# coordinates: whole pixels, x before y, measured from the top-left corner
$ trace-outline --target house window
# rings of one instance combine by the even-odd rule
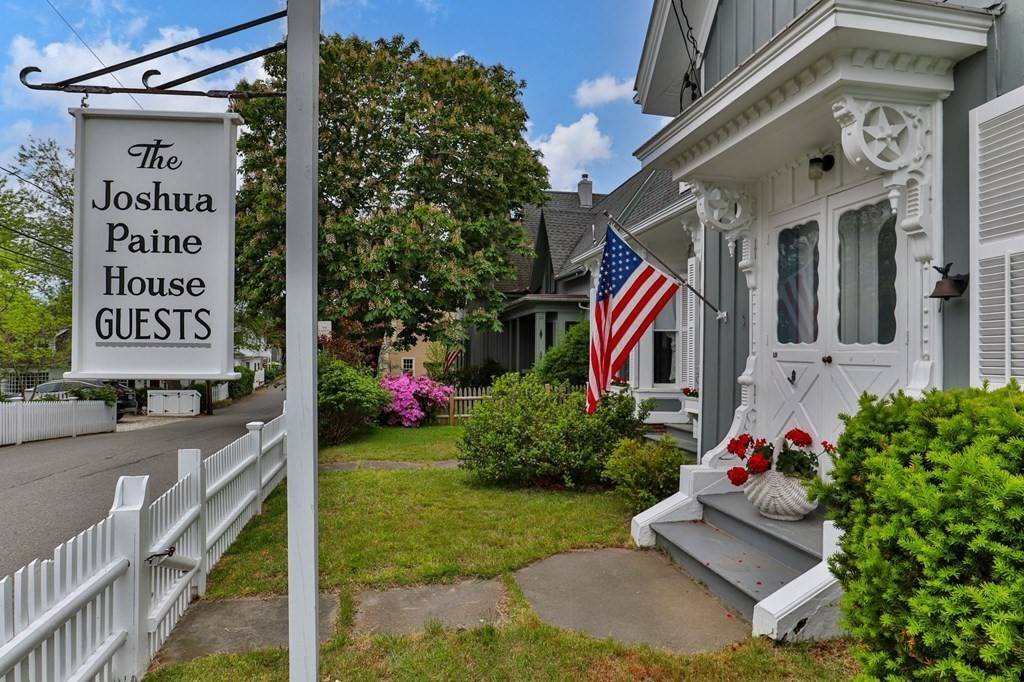
[[[894,341],[896,330],[896,219],[888,200],[843,213],[839,220],[838,230],[839,242],[839,317],[838,330],[840,342],[846,344],[889,344]]]
[[[777,338],[780,343],[814,343],[818,336],[819,226],[816,220],[780,231],[778,238]]]
[[[415,359],[412,357],[402,357],[402,372],[405,374],[413,374],[415,370]]]
[[[653,384],[672,384],[676,382],[677,374],[676,370],[678,355],[678,317],[677,312],[678,296],[674,296],[655,319],[653,337]]]

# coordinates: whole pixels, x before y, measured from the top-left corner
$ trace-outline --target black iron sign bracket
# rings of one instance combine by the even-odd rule
[[[27,66],[20,71],[19,78],[24,85],[32,90],[55,91],[82,94],[144,94],[190,96],[235,99],[245,99],[261,97],[283,97],[286,93],[273,91],[207,90],[175,89],[179,86],[238,65],[285,49],[287,44],[283,41],[273,45],[163,83],[154,85],[149,82],[161,73],[157,69],[148,69],[142,76],[142,87],[134,88],[84,84],[89,80],[106,75],[267,23],[287,17],[287,10],[274,13],[169,47],[165,48],[100,69],[52,83],[30,83],[27,79],[32,73],[41,73],[41,69],[35,66]]]

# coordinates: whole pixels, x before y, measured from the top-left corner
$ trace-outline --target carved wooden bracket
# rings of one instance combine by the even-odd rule
[[[842,127],[842,144],[845,155],[852,164],[868,172],[882,172],[884,186],[889,189],[889,197],[894,213],[902,213],[900,227],[908,237],[912,255],[918,262],[929,262],[932,258],[930,235],[933,229],[932,198],[933,133],[931,123],[931,106],[871,100],[846,95],[835,100],[832,107],[835,119]]]
[[[752,225],[755,219],[755,200],[752,194],[741,186],[714,182],[697,181],[690,184],[692,192],[697,199],[697,214],[704,228],[724,232],[729,243],[730,253],[735,256],[735,243]]]

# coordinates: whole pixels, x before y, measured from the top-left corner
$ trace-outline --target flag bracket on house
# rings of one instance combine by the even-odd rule
[[[728,318],[727,312],[723,311],[709,301],[688,282],[687,278],[680,275],[672,268],[657,256],[654,251],[646,247],[640,239],[634,235],[619,222],[614,217],[609,211],[603,211],[604,216],[622,233],[623,237],[633,242],[644,249],[646,253],[692,293],[706,306],[716,314],[716,320],[723,323],[727,322]]]

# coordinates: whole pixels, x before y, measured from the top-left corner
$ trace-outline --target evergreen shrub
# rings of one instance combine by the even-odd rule
[[[573,385],[583,385],[587,383],[589,368],[589,325],[584,321],[575,324],[568,330],[560,341],[545,353],[535,370],[544,382],[552,384],[564,382]]]
[[[629,395],[611,395],[606,397],[592,416],[585,413],[585,397],[581,391],[573,391],[563,384],[548,386],[534,373],[523,375],[509,373],[496,380],[489,399],[480,402],[467,422],[458,443],[460,466],[473,472],[483,482],[524,486],[545,485],[583,486],[600,483],[606,460],[615,444],[623,437],[636,438],[643,432],[643,420],[649,410],[649,405],[638,406]]]
[[[243,397],[252,393],[254,384],[255,372],[246,366],[235,366],[235,371],[241,374],[240,379],[229,381],[229,398],[236,399]]]
[[[689,462],[689,458],[670,437],[666,436],[658,441],[643,439],[621,439],[606,462],[603,474],[605,479],[613,484],[617,493],[625,500],[634,513],[644,510],[678,491],[679,485],[680,466]]]
[[[321,444],[336,445],[345,441],[353,435],[374,425],[382,409],[390,403],[391,396],[368,370],[358,369],[339,359],[322,352],[318,359],[318,383],[319,437]]]
[[[847,426],[839,441],[831,484],[817,484],[813,494],[822,501],[843,532],[841,552],[829,562],[845,589],[842,605],[846,628],[863,643],[862,664],[870,679],[905,680],[1018,680],[1024,678],[1024,394],[1015,382],[996,391],[978,388],[931,392],[916,400],[902,394],[879,400],[865,396],[855,417],[844,417]]]

